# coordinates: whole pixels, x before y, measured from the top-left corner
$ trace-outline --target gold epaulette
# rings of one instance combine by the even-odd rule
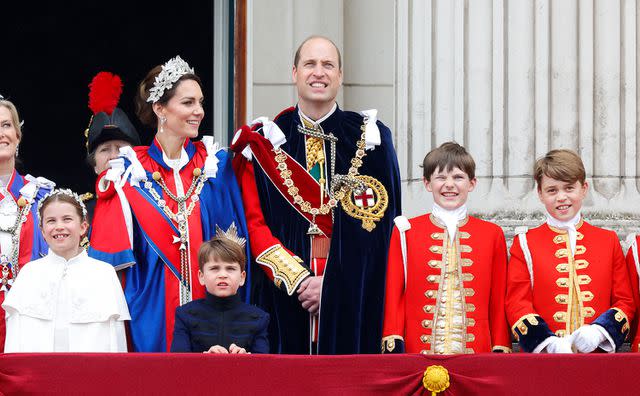
[[[383,336],[381,343],[381,353],[389,353],[394,351],[396,346],[396,341],[404,341],[403,337],[402,337],[398,335],[392,335],[384,337]]]
[[[256,262],[261,265],[264,265],[271,269],[274,277],[274,282],[277,287],[286,291],[289,296],[293,295],[299,284],[312,273],[302,263],[304,262],[298,257],[292,255],[280,245],[274,245],[260,254],[256,259]]]
[[[80,195],[80,199],[84,202],[88,201],[94,198],[95,196],[94,194],[90,192],[86,192],[86,193]]]

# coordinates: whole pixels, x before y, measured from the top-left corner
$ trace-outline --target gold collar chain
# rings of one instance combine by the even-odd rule
[[[178,197],[169,190],[161,176],[160,172],[154,172],[152,176],[169,198],[178,203],[178,209],[176,213],[172,212],[166,202],[154,189],[151,181],[145,181],[144,186],[149,192],[166,215],[178,225],[179,237],[174,236],[174,243],[180,243],[179,247],[180,257],[180,306],[191,301],[190,288],[190,255],[187,248],[189,243],[188,234],[188,219],[199,200],[199,196],[207,179],[206,174],[199,168],[193,169],[193,177],[191,185],[186,194],[182,197]],[[190,200],[189,206],[185,205],[187,200]]]
[[[330,198],[327,203],[321,203],[320,208],[312,207],[311,203],[303,198],[299,193],[299,189],[295,184],[291,178],[292,172],[289,170],[286,162],[287,156],[281,148],[274,149],[277,166],[284,184],[287,188],[287,192],[292,198],[294,203],[298,205],[303,212],[310,214],[314,217],[319,214],[325,215],[337,206],[338,202],[344,198],[346,194],[359,185],[355,180],[354,183],[346,182],[345,178],[354,178],[358,175],[359,169],[363,163],[363,159],[366,155],[365,149],[366,145],[365,140],[365,123],[361,127],[361,138],[356,144],[357,148],[354,158],[351,159],[351,164],[347,176],[341,175],[335,175],[337,179],[341,183],[333,183],[337,180],[332,180],[332,185],[330,191]]]

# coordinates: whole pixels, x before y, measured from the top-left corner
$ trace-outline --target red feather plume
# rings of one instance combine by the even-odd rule
[[[92,80],[89,86],[89,107],[95,115],[101,112],[105,112],[110,116],[118,104],[122,91],[123,84],[120,77],[112,73],[103,71],[98,73]]]

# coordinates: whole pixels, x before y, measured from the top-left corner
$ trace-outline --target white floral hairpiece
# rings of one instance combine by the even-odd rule
[[[149,91],[149,96],[146,101],[148,102],[155,103],[160,100],[166,90],[172,89],[174,83],[179,80],[179,78],[186,74],[194,74],[194,69],[190,67],[186,61],[185,61],[178,55],[164,64],[161,71],[156,77],[153,86]]]
[[[39,201],[37,209],[39,218],[40,216],[40,221],[42,221],[42,207],[44,202],[50,197],[56,195],[64,195],[68,196],[72,198],[79,203],[82,210],[83,216],[83,220],[87,218],[87,210],[85,205],[80,196],[71,190],[69,189],[54,189],[48,193]]]

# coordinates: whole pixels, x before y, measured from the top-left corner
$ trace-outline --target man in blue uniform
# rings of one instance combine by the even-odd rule
[[[359,113],[340,110],[335,100],[342,82],[342,65],[340,52],[332,41],[324,37],[313,36],[302,42],[295,55],[292,75],[299,97],[298,105],[282,111],[273,122],[263,117],[251,126],[244,126],[235,136],[232,147],[237,153],[234,165],[242,191],[253,257],[264,270],[265,277],[254,285],[256,302],[271,313],[270,340],[273,353],[299,353],[344,354],[379,352],[387,252],[394,217],[400,214],[400,181],[397,161],[389,129],[377,119],[375,109]]]

